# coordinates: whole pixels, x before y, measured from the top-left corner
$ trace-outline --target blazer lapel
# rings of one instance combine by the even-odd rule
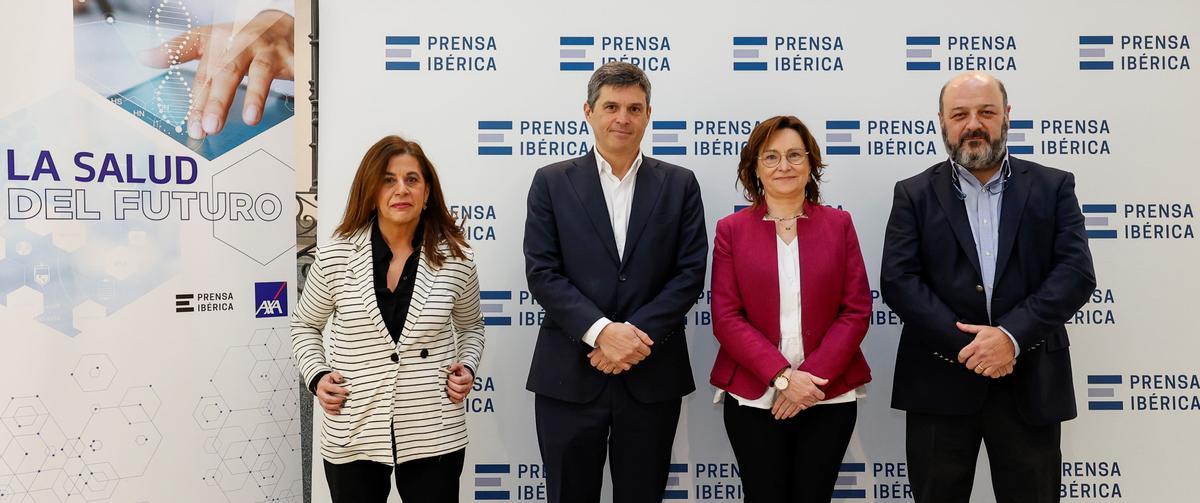
[[[821,286],[810,281],[804,279],[817,277],[816,271],[829,267],[828,263],[817,263],[820,253],[816,252],[805,253],[810,248],[827,246],[828,237],[821,233],[820,222],[814,222],[813,218],[822,218],[815,214],[822,210],[806,200],[803,207],[806,217],[797,219],[796,224],[796,237],[798,261],[798,268],[800,279],[800,304],[801,313],[810,312],[816,312],[814,303],[819,302],[822,294]],[[805,325],[812,322],[813,316],[801,316],[801,341],[805,354],[811,354],[816,348],[810,346],[810,338],[805,337]],[[778,292],[778,284],[775,291]]]
[[[660,196],[664,185],[662,180],[663,174],[658,168],[656,160],[643,156],[643,162],[638,171],[627,229],[623,258],[621,262],[622,269],[627,263],[640,240],[641,235]]]
[[[979,262],[978,253],[970,227],[963,200],[958,197],[952,186],[953,180],[949,170],[954,169],[949,162],[945,160],[933,173],[931,179],[932,187],[960,246],[974,268],[978,278],[983,278]]]
[[[352,235],[351,240],[355,245],[355,256],[351,262],[350,273],[350,280],[353,289],[363,300],[366,311],[376,328],[379,335],[391,343],[391,338],[378,306],[374,285],[373,262],[372,249],[370,236],[371,232],[371,224],[369,224]]]
[[[567,170],[567,176],[579,201],[601,241],[615,263],[619,261],[611,222],[600,181],[597,163],[594,150],[588,155],[576,160],[572,166]]]
[[[439,269],[433,269],[426,259],[426,256],[419,247],[413,251],[419,254],[417,271],[410,303],[403,326],[404,336],[411,336],[431,290],[432,286],[436,281]],[[408,343],[404,338],[398,342],[402,345]],[[443,249],[444,253],[449,251]]]
[[[756,285],[753,293],[745,297],[752,302],[761,302],[766,315],[763,319],[775,321],[764,327],[759,327],[772,343],[778,344],[781,338],[779,322],[780,310],[777,236],[774,222],[763,220],[766,210],[765,203],[752,212],[747,228],[747,246],[739,247],[739,251],[750,251],[747,256],[751,259],[742,263],[752,271],[750,284]]]
[[[1012,184],[1004,188],[1001,211],[995,281],[1001,278],[1011,254],[1016,236],[1031,187],[1031,178],[1027,176],[1028,168],[1023,161],[1010,157],[1010,168],[1012,172],[1012,176],[1006,183]]]

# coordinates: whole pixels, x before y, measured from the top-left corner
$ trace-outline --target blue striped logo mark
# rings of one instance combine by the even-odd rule
[[[764,53],[768,45],[768,36],[734,36],[732,40],[733,50],[733,71],[766,71],[770,67],[765,59]]]
[[[826,128],[826,155],[861,155],[861,146],[851,144],[854,143],[854,132],[861,130],[861,122],[856,120],[828,120],[825,122]]]
[[[588,50],[595,47],[595,37],[589,36],[561,36],[559,44],[560,57],[559,66],[560,71],[593,71],[595,66],[594,62],[588,60]]]
[[[1088,239],[1116,239],[1118,236],[1118,231],[1112,226],[1111,218],[1117,214],[1117,208],[1116,204],[1082,204],[1081,209],[1085,219],[1085,227]]]
[[[669,465],[669,475],[667,484],[663,499],[666,500],[684,500],[688,499],[687,484],[682,481],[682,476],[688,473],[688,464],[673,463]]]
[[[511,499],[510,491],[500,488],[502,484],[502,475],[511,473],[511,466],[507,464],[477,464],[474,466],[475,482],[474,497],[476,501],[507,501]]]
[[[420,45],[420,36],[388,36],[384,39],[387,45]]]
[[[842,463],[839,469],[838,478],[836,479],[832,498],[837,499],[866,499],[866,490],[859,487],[867,469],[865,463]]]
[[[678,120],[680,121],[652,121],[652,155],[661,156],[687,155],[687,148],[682,138],[682,134],[686,133],[687,125],[686,121]]]
[[[1010,153],[1019,155],[1034,154],[1034,145],[1028,144],[1030,141],[1028,134],[1033,131],[1033,120],[1010,120],[1010,130],[1008,134],[1007,148]]]
[[[940,46],[940,36],[906,36],[906,46]]]
[[[1081,35],[1079,38],[1079,70],[1114,70],[1114,61],[1108,52],[1114,44],[1114,37],[1110,35]]]
[[[477,151],[478,155],[513,155],[513,150],[511,144],[503,145],[511,141],[508,135],[512,135],[513,125],[513,121],[491,120],[482,120],[478,122],[478,130],[477,135],[478,144]]]
[[[416,71],[420,70],[420,63],[412,51],[420,45],[420,37],[408,35],[406,36],[385,36],[385,70],[392,71]]]
[[[762,36],[735,36],[733,39],[733,46],[768,46],[768,37]]]
[[[1115,391],[1123,382],[1123,376],[1119,375],[1087,375],[1088,407],[1089,410],[1123,410],[1123,401],[1115,399]]]
[[[739,62],[735,61],[733,65],[734,71],[767,71],[769,67],[767,62]]]
[[[940,62],[935,59],[934,49],[941,45],[941,36],[906,36],[906,70],[911,71],[936,71],[941,69]]]
[[[1114,61],[1079,61],[1079,70],[1114,70]]]
[[[512,326],[512,317],[504,314],[504,301],[511,301],[513,296],[513,292],[505,290],[480,290],[480,297],[481,303],[480,307],[484,314],[484,324],[488,326]]]

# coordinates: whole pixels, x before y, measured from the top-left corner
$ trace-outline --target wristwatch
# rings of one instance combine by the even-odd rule
[[[782,391],[788,388],[789,382],[790,368],[786,368],[774,379],[773,384],[774,388],[779,391]]]

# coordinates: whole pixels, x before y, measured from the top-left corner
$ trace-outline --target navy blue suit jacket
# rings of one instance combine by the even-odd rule
[[[1012,176],[1003,194],[991,320],[988,315],[978,256],[964,205],[953,187],[949,160],[896,184],[893,204],[886,232],[881,271],[881,292],[884,300],[904,322],[898,349],[892,400],[892,407],[915,412],[943,414],[968,414],[980,411],[993,380],[974,373],[957,362],[957,354],[975,336],[958,331],[955,322],[1005,327],[1015,338],[1021,350],[1011,378],[1016,388],[1018,414],[1029,424],[1046,424],[1077,416],[1065,323],[1088,300],[1096,283],[1082,215],[1074,190],[1073,174],[1011,157]]]
[[[594,152],[544,167],[535,173],[528,197],[524,245],[528,289],[546,313],[538,335],[527,383],[529,391],[564,401],[586,404],[597,397],[608,379],[622,379],[635,399],[648,403],[681,397],[695,390],[684,334],[685,317],[703,290],[707,258],[707,239],[700,187],[692,171],[645,156],[637,174],[623,255],[618,255]],[[615,322],[628,322],[645,331],[654,342],[651,355],[628,371],[611,377],[591,367],[586,355],[592,348],[581,340],[588,328],[602,315]]]

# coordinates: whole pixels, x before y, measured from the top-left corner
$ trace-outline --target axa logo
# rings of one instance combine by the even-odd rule
[[[257,318],[286,317],[288,315],[287,286],[287,282],[255,282],[255,303],[256,307],[255,316]]]

